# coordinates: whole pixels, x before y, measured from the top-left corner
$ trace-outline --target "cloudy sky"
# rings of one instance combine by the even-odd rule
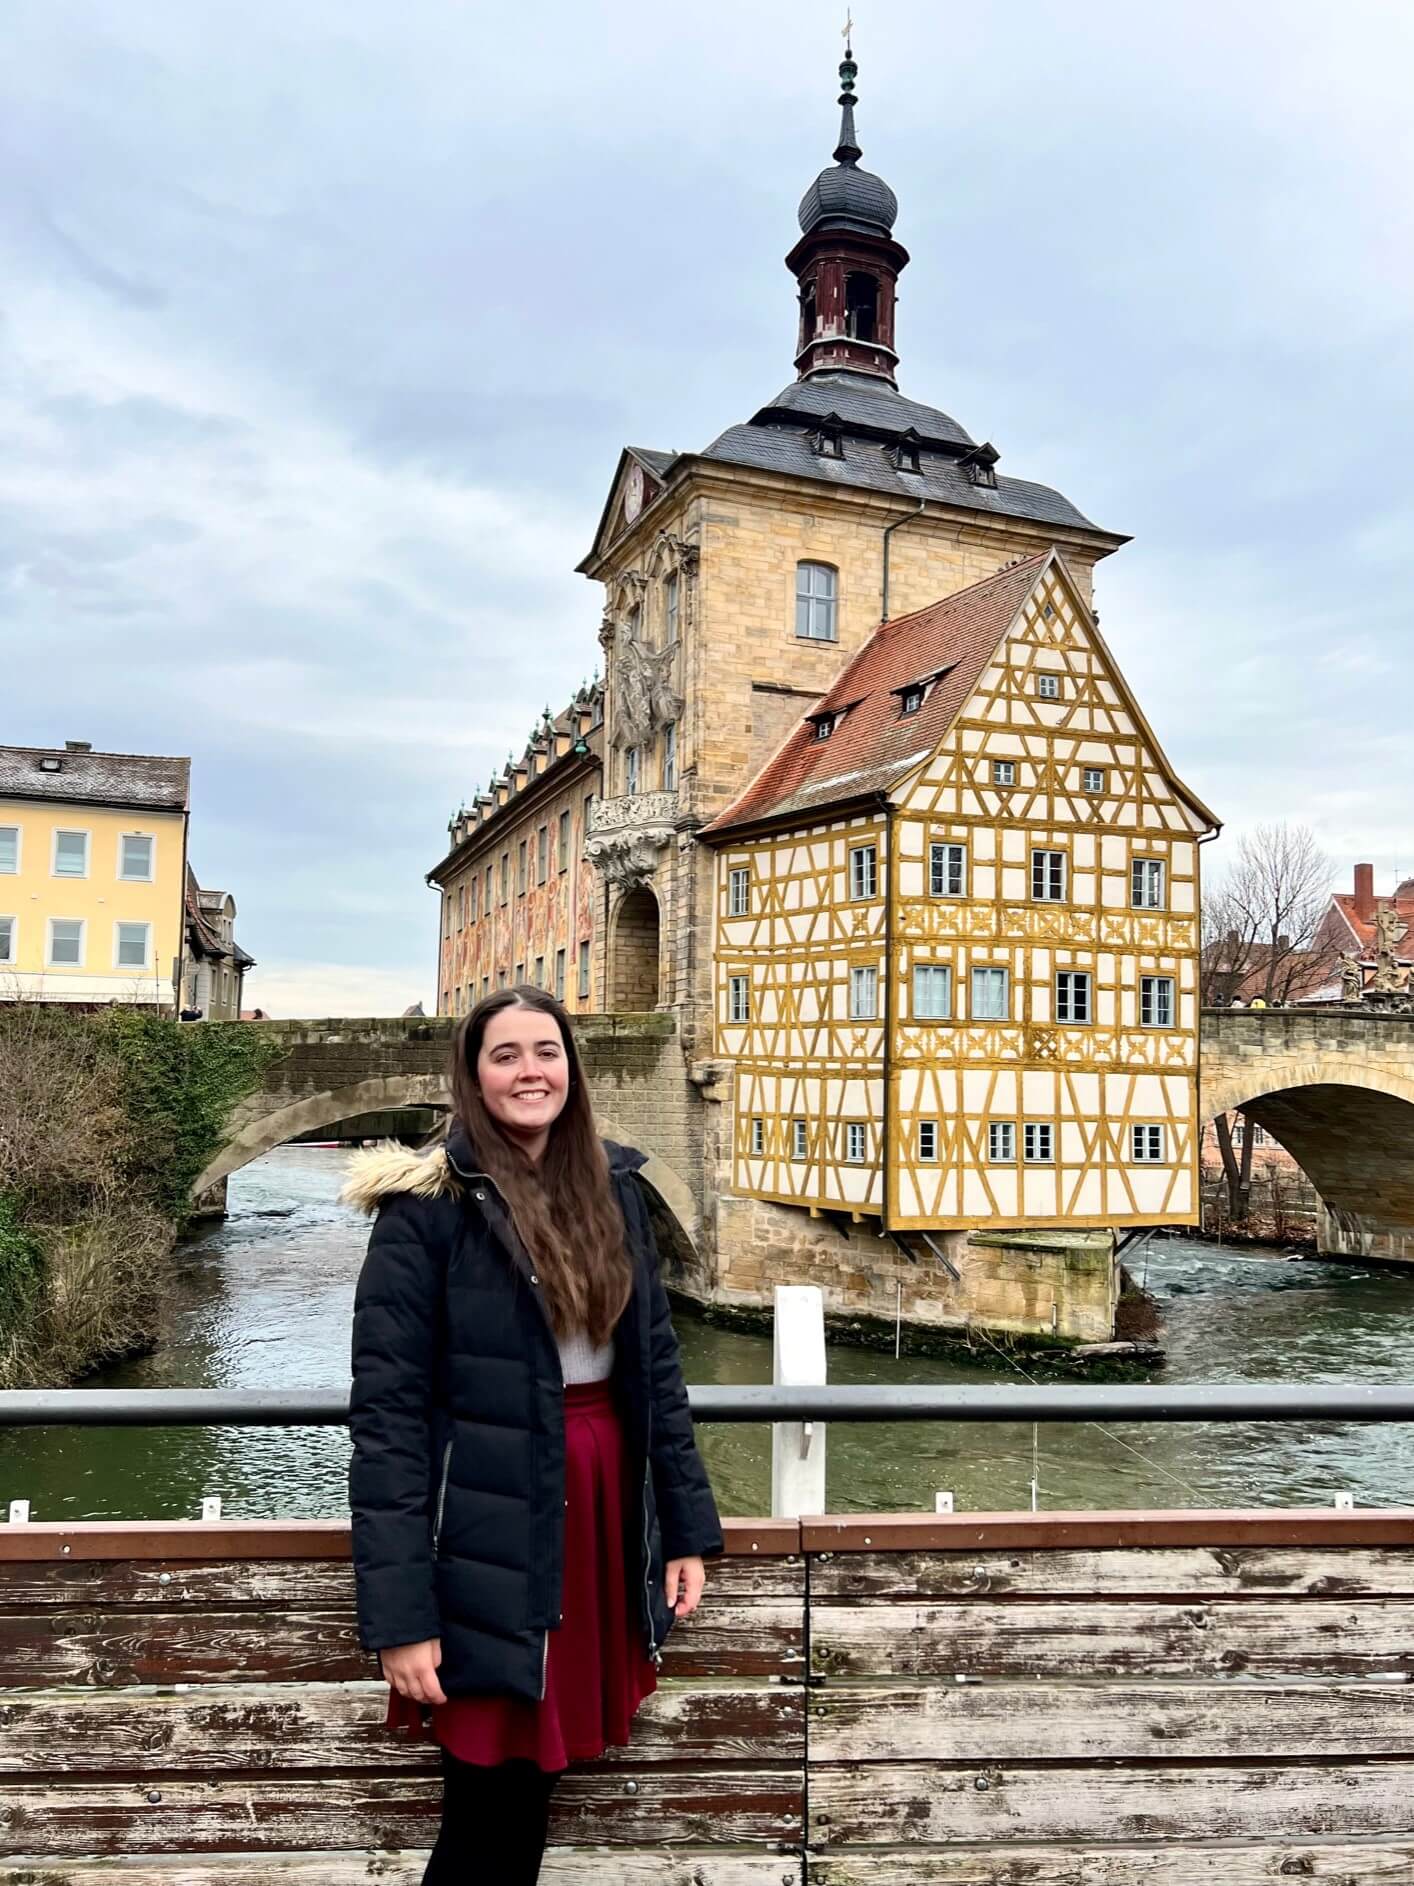
[[[710,9],[545,0],[521,8],[421,0],[4,0],[0,76],[0,739],[192,755],[194,862],[204,881],[235,892],[257,1000],[277,1015],[388,1012],[433,995],[435,902],[424,883],[455,807],[595,665],[598,593],[576,574],[622,443],[693,450],[762,404],[791,377],[794,204],[834,144],[838,9],[815,0],[720,0]],[[1414,761],[1408,736],[1414,612],[1414,113],[1414,12],[1389,0],[1163,0],[1144,8],[1102,0],[856,0],[861,143],[901,198],[898,233],[913,255],[900,308],[901,386],[1000,446],[1006,471],[1057,485],[1096,521],[1136,538],[1098,573],[1103,627],[1180,771],[1235,831],[1268,818],[1309,821],[1344,879],[1355,858],[1414,873]]]

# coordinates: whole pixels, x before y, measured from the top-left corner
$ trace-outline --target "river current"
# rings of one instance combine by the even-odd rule
[[[1414,1428],[1266,1422],[1240,1425],[1031,1424],[834,1425],[827,1436],[830,1510],[933,1510],[935,1491],[951,1490],[958,1511],[1029,1509],[1034,1475],[1040,1509],[1324,1505],[1348,1491],[1359,1505],[1414,1505]],[[231,1180],[229,1218],[180,1247],[160,1345],[151,1355],[92,1377],[89,1386],[347,1390],[350,1309],[368,1226],[335,1202],[347,1152],[291,1145],[264,1157]],[[1137,1267],[1160,1306],[1167,1356],[1161,1381],[1399,1382],[1414,1377],[1414,1277],[1175,1240],[1154,1241]],[[344,1515],[348,1438],[339,1429],[52,1429],[0,1430],[0,1500],[29,1499],[33,1520],[199,1518],[203,1496],[220,1495],[225,1518],[335,1517]],[[769,1429],[717,1425],[698,1432],[723,1512],[740,1515],[769,1512]],[[832,1382],[887,1384],[1022,1381],[1022,1365],[991,1368],[831,1346],[827,1362]],[[715,1329],[684,1314],[677,1323],[689,1382],[770,1382],[770,1339]]]

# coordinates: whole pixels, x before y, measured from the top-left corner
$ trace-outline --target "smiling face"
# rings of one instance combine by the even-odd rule
[[[533,1159],[539,1159],[548,1138],[550,1128],[567,1103],[570,1071],[558,1024],[552,1015],[515,1004],[495,1013],[486,1024],[477,1060],[476,1078],[486,1110],[506,1133],[515,1139]]]

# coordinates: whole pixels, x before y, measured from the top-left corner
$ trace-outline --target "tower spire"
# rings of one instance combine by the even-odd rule
[[[838,102],[842,111],[840,139],[832,155],[838,163],[856,165],[862,154],[862,149],[857,142],[854,118],[854,91],[858,68],[852,53],[852,17],[847,15],[844,33],[846,43],[844,58],[839,67],[841,93]]]

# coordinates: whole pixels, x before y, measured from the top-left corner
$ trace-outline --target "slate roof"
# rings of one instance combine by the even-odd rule
[[[911,427],[924,443],[954,444],[970,450],[977,443],[949,414],[908,399],[876,376],[839,371],[792,382],[754,416],[752,424],[768,423],[776,414],[787,418],[798,413],[821,419],[834,412],[846,426],[893,439]]]
[[[190,762],[189,758],[0,746],[0,796],[173,812],[186,811],[189,804]],[[59,771],[42,770],[40,761],[59,759]]]
[[[673,452],[666,452],[647,448],[629,447],[628,451],[641,462],[660,479],[664,477],[678,455]]]
[[[891,788],[936,748],[969,696],[1052,553],[1046,552],[1015,562],[994,576],[918,611],[883,624],[843,668],[836,681],[740,796],[702,835],[709,838],[738,827],[797,814],[809,814]],[[898,688],[937,674],[916,714],[901,716]],[[843,714],[828,739],[816,738],[814,719],[833,710]]]

